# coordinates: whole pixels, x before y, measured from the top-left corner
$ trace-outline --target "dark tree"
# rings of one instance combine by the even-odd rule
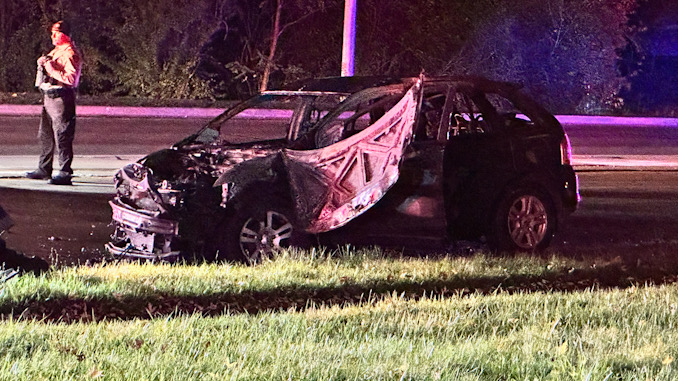
[[[60,18],[71,18],[76,26],[75,41],[86,56],[80,93],[166,98],[240,98],[257,91],[262,84],[274,86],[301,78],[340,75],[344,0],[121,0],[114,2],[103,0],[6,0],[0,2],[0,48],[3,52],[3,64],[0,68],[0,91],[28,91],[32,89],[36,58],[50,48],[48,30],[50,23]],[[640,28],[628,22],[638,0],[524,0],[519,3],[509,0],[360,0],[358,4],[356,75],[416,75],[423,71],[432,74],[479,74],[497,79],[521,82],[556,112],[575,112],[606,112],[620,105],[619,91],[630,77],[635,83],[645,75],[656,75],[646,69],[659,60],[646,61],[641,70],[634,66],[633,58],[648,55]],[[662,9],[672,4],[667,0],[653,0]],[[648,3],[638,12],[650,14]],[[630,42],[639,48],[629,54]],[[618,61],[621,53],[627,61]]]
[[[654,114],[666,116],[678,116],[678,102],[676,95],[678,91],[678,27],[678,3],[670,0],[642,0],[638,9],[629,22],[631,32],[628,37],[626,47],[621,51],[620,72],[631,81],[622,93],[626,107],[632,114]]]

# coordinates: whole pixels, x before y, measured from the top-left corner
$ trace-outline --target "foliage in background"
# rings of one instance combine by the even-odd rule
[[[47,52],[45,44],[49,42],[48,32],[42,29],[39,2],[27,0],[18,0],[14,1],[0,1],[0,49],[3,53],[0,68],[0,91],[14,91],[21,90],[25,91],[33,87],[36,69],[36,61],[41,52]],[[40,34],[44,38],[35,38]]]
[[[0,91],[29,91],[32,87],[35,59],[49,47],[47,31],[51,22],[60,18],[71,19],[76,26],[75,39],[85,55],[86,62],[80,91],[84,94],[105,94],[163,98],[242,98],[258,90],[268,64],[271,87],[306,77],[338,75],[340,71],[343,15],[343,0],[151,0],[123,0],[113,3],[102,0],[76,1],[41,0],[36,2],[18,0],[0,4],[0,47],[6,54],[5,63],[0,70]],[[518,6],[508,0],[394,0],[390,1],[364,0],[358,3],[356,75],[415,75],[423,71],[433,74],[479,74],[502,80],[518,81],[556,112],[611,112],[623,106],[618,93],[628,80],[618,70],[619,56],[634,31],[628,22],[639,0],[526,0]],[[270,55],[276,7],[280,1],[281,26],[275,51]]]
[[[120,63],[116,67],[120,83],[118,87],[126,94],[140,96],[152,96],[164,98],[206,97],[205,89],[195,77],[195,69],[199,47],[204,41],[213,22],[205,17],[207,13],[205,2],[184,0],[158,0],[151,2],[143,0],[124,0],[118,2],[122,18],[118,31],[114,36],[114,41],[124,54]]]
[[[150,2],[139,0],[124,0],[113,3],[101,0],[67,2],[45,0],[13,4],[3,2],[2,14],[17,23],[4,23],[5,17],[0,18],[1,39],[7,60],[0,73],[0,91],[30,91],[33,86],[36,58],[52,49],[49,38],[49,26],[55,21],[61,19],[69,20],[73,26],[73,38],[85,57],[80,90],[81,94],[105,94],[138,96],[173,99],[190,98],[205,98],[211,96],[211,89],[195,75],[199,51],[215,24],[213,1],[158,0]]]
[[[628,45],[621,53],[620,71],[623,76],[629,79],[629,83],[622,91],[623,98],[628,100],[630,112],[636,114],[652,114],[675,117],[678,113],[675,94],[678,90],[678,50],[677,46],[678,33],[676,27],[678,16],[678,3],[672,0],[639,0],[638,10],[630,19],[629,25],[632,31],[628,36]]]
[[[582,102],[587,86],[593,94],[603,102],[610,104],[618,99],[617,93],[624,79],[617,73],[616,64],[618,59],[617,50],[624,46],[627,15],[632,11],[635,0],[612,2],[601,0],[529,0],[521,2],[520,6],[504,0],[481,0],[449,2],[439,1],[426,1],[427,7],[405,7],[402,26],[406,19],[416,23],[402,31],[398,48],[394,48],[390,57],[399,57],[401,62],[391,62],[388,66],[414,65],[408,69],[414,73],[418,66],[436,74],[465,74],[482,75],[497,79],[523,83],[551,109],[563,112],[572,111]],[[408,45],[410,54],[393,54],[398,50],[403,51],[409,41],[418,43]],[[423,30],[415,25],[434,20]],[[601,110],[578,110],[584,112],[592,112]]]
[[[624,105],[618,93],[628,80],[618,72],[619,52],[626,46],[630,28],[627,21],[636,9],[637,0],[608,1],[602,0],[526,0],[518,6],[507,0],[447,0],[391,1],[363,0],[358,7],[356,58],[356,74],[416,75],[423,70],[432,74],[463,74],[482,75],[501,80],[520,82],[552,110],[559,112],[599,113],[617,111]],[[341,11],[321,27],[317,21],[304,23],[287,43],[307,47],[295,51],[291,45],[284,45],[288,55],[298,54],[291,61],[322,75],[337,75],[340,62],[341,41],[331,36],[340,36],[341,30],[336,27],[328,30],[327,25],[341,26]],[[329,68],[324,64],[328,61],[333,65]]]
[[[555,110],[567,110],[575,106],[580,113],[599,113],[620,107],[618,93],[625,79],[617,73],[618,51],[627,43],[624,39],[628,15],[634,8],[635,0],[612,1],[602,0],[529,0],[522,2],[520,8],[511,7],[505,2],[494,0],[486,0],[487,4],[494,3],[495,14],[491,16],[491,21],[480,23],[483,27],[476,29],[468,45],[472,53],[467,56],[481,63],[483,74],[523,83],[535,94],[551,94],[544,102]],[[593,103],[591,96],[599,101]]]

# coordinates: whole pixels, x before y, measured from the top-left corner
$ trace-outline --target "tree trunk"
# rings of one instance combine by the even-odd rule
[[[272,38],[269,55],[266,61],[261,83],[260,86],[260,91],[264,91],[267,90],[270,75],[273,65],[274,61],[274,57],[276,52],[278,40],[280,33],[280,24],[281,12],[283,0],[277,0],[276,2],[277,4],[274,25],[272,34]]]

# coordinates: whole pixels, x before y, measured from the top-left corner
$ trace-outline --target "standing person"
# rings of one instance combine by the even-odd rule
[[[73,141],[75,132],[76,112],[76,92],[82,68],[82,55],[70,38],[70,27],[64,20],[54,23],[51,29],[51,40],[55,48],[46,56],[42,56],[37,60],[38,72],[36,83],[43,95],[43,106],[38,136],[41,146],[41,152],[37,170],[27,173],[26,177],[33,179],[50,179],[50,184],[63,185],[71,185],[73,153]],[[53,162],[55,154],[58,160],[59,170],[57,175],[52,178]],[[44,74],[44,81],[39,78]]]

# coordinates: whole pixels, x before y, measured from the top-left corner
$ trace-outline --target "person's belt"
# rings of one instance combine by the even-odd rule
[[[75,88],[69,87],[52,87],[54,88],[49,88],[45,90],[41,90],[43,94],[49,96],[47,97],[54,98],[61,97],[74,94],[75,92]]]

